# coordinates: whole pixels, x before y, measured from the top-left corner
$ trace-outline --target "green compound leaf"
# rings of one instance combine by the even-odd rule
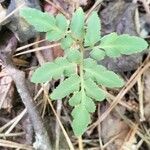
[[[96,108],[95,104],[91,98],[86,96],[86,99],[84,103],[85,103],[85,107],[89,113],[91,113],[95,112]]]
[[[77,92],[73,94],[73,95],[69,100],[69,105],[71,106],[75,106],[80,104],[82,95],[81,96],[81,92]]]
[[[51,72],[53,72],[51,70],[55,69],[55,64],[53,62],[49,62],[42,65],[42,66],[35,70],[35,71],[32,76],[31,81],[31,82],[36,83],[43,83],[51,80],[52,78]]]
[[[73,130],[75,134],[76,135],[78,136],[83,134],[85,130],[86,130],[88,125],[90,122],[90,113],[91,113],[95,112],[96,108],[94,101],[90,98],[91,97],[86,96],[85,90],[80,89],[82,90],[79,92],[74,93],[74,95],[70,98],[69,103],[71,106],[75,106],[75,107],[72,112],[73,119],[73,123],[72,124]]]
[[[105,55],[105,52],[99,48],[97,47],[93,48],[94,49],[90,52],[90,56],[96,60],[100,60],[104,59]]]
[[[90,97],[97,101],[101,101],[105,99],[106,97],[106,96],[103,90],[98,87],[97,84],[91,79],[89,78],[84,81],[85,85],[86,94]]]
[[[83,8],[78,8],[73,15],[71,22],[70,28],[74,36],[78,39],[79,39],[83,38],[84,32],[84,16],[85,18],[84,13],[82,9]]]
[[[89,68],[96,67],[96,69],[101,69],[101,71],[106,71],[107,70],[104,66],[100,65],[97,65],[97,62],[91,58],[86,58],[88,59],[84,59],[84,66],[85,68]]]
[[[115,33],[110,33],[112,34],[109,34],[101,38],[101,41],[100,48],[104,49],[107,56],[111,57],[115,57],[113,58],[121,56],[121,54],[119,50],[117,49],[112,49],[111,47],[107,47],[106,49],[106,45],[109,45],[115,41],[118,37],[119,36]]]
[[[126,35],[120,35],[116,42],[115,42],[118,47],[119,47],[122,54],[131,55],[129,54],[137,53],[142,51],[148,47],[148,43],[143,39],[139,37]]]
[[[63,32],[59,30],[57,31],[53,30],[46,33],[46,39],[49,41],[57,41],[64,37],[64,32]]]
[[[68,28],[68,22],[64,15],[60,14],[59,13],[56,17],[56,25],[61,31],[66,32]]]
[[[74,132],[76,136],[80,136],[81,135],[86,131],[87,127],[91,120],[90,118],[90,114],[85,107],[85,106],[80,104],[80,105],[77,106],[73,109],[72,114],[73,118],[72,127]]]
[[[39,10],[33,8],[25,7],[20,10],[20,14],[29,24],[33,25],[36,30],[40,32],[46,32],[54,29],[55,27],[56,20],[55,19],[53,16],[47,13],[44,13]]]
[[[107,70],[104,66],[98,65],[96,61],[103,59],[106,55],[110,57],[119,57],[122,53],[127,55],[139,52],[147,48],[148,45],[146,41],[138,37],[126,35],[118,35],[114,33],[109,34],[101,38],[101,27],[100,20],[96,12],[93,12],[87,21],[87,26],[84,27],[85,15],[82,8],[77,9],[72,18],[69,27],[69,22],[63,15],[59,14],[55,17],[47,13],[44,13],[39,10],[31,8],[24,8],[20,11],[20,15],[29,23],[34,26],[37,31],[42,32],[46,32],[46,38],[50,41],[55,41],[60,40],[61,46],[64,50],[65,54],[63,58],[58,58],[52,62],[46,63],[37,69],[33,74],[31,81],[35,83],[43,83],[51,80],[60,78],[61,76],[68,77],[58,85],[53,91],[50,96],[54,100],[61,99],[71,95],[71,97],[69,100],[69,104],[74,107],[72,112],[73,120],[72,127],[74,132],[76,136],[80,136],[84,133],[87,128],[88,124],[91,122],[90,115],[92,113],[96,110],[95,101],[103,101],[106,97],[106,93],[98,86],[105,86],[110,88],[123,86],[124,82],[118,75],[111,71]],[[84,55],[78,49],[85,46],[87,49],[92,48],[90,55],[93,59],[89,58],[84,60],[81,56]],[[84,64],[81,62],[84,61]],[[80,76],[78,74],[79,72]]]
[[[53,70],[53,74],[52,74],[54,79],[57,79],[61,77],[61,75],[64,75],[66,77],[71,76],[69,75],[75,74],[76,70],[76,64],[72,63],[70,63],[67,59],[63,57],[58,57],[60,58],[55,59],[54,63],[56,64],[56,67],[54,71]]]
[[[100,41],[101,36],[100,38],[100,36],[101,32],[100,34],[101,27],[100,22],[100,18],[99,18],[97,13],[95,12],[94,11],[88,19],[87,24],[87,28],[85,38],[85,46],[89,46],[93,47],[98,41]]]
[[[78,75],[74,75],[70,76],[70,77],[66,79],[56,87],[56,90],[55,88],[50,96],[53,100],[56,100],[61,99],[65,97],[74,92],[79,90],[79,87],[80,79]]]
[[[139,37],[134,36],[130,36],[126,34],[122,35],[117,35],[116,33],[112,33],[107,35],[102,38],[101,37],[101,41],[100,48],[101,48],[105,50],[107,56],[108,55],[110,57],[118,57],[122,55],[120,54],[124,54],[129,55],[131,54],[140,52],[147,48],[148,45],[146,41],[143,39]]]
[[[96,65],[98,64],[91,66],[89,65],[89,61],[88,64],[86,60],[85,62],[85,68],[84,68],[86,72],[86,76],[89,77],[90,77],[100,85],[103,85],[110,88],[117,87],[122,87],[124,84],[124,82],[118,75],[111,71],[106,70],[106,68],[100,65]]]
[[[56,17],[56,28],[54,30],[50,31],[48,31],[46,35],[46,39],[50,41],[57,41],[64,37],[68,28],[68,25],[67,20],[62,14],[58,14]]]
[[[81,52],[78,51],[80,50],[74,49],[70,49],[72,50],[68,51],[66,55],[67,55],[67,58],[69,61],[77,63],[77,64],[80,63],[81,59]]]
[[[49,81],[53,78],[57,78],[62,76],[64,73],[64,75],[69,72],[69,75],[75,73],[76,65],[67,61],[67,59],[60,57],[61,58],[57,58],[54,62],[49,62],[44,64],[35,71],[32,76],[31,81],[35,83],[43,83]]]
[[[69,48],[71,47],[74,42],[74,40],[70,37],[72,36],[68,35],[66,37],[61,40],[61,48],[65,51]]]

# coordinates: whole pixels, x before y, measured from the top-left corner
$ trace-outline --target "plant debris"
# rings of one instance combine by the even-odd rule
[[[59,57],[63,56],[64,52],[61,48],[60,43],[50,42],[45,40],[45,34],[41,33],[37,33],[33,26],[29,25],[20,15],[19,10],[26,6],[40,10],[48,13],[54,15],[61,13],[69,20],[74,12],[80,5],[89,17],[93,10],[97,11],[102,23],[102,36],[114,32],[121,34],[126,34],[135,35],[144,38],[150,43],[150,1],[146,0],[94,0],[84,0],[80,1],[68,0],[25,0],[0,0],[0,31],[1,35],[0,44],[0,150],[7,150],[20,149],[31,150],[35,149],[39,150],[62,149],[80,149],[103,150],[150,150],[150,96],[150,65],[149,48],[145,51],[141,53],[129,56],[125,55],[119,58],[107,58],[103,61],[98,61],[109,69],[121,75],[127,83],[122,89],[110,90],[109,88],[104,89],[108,94],[105,101],[98,103],[98,107],[96,107],[96,111],[92,116],[91,123],[82,138],[77,139],[72,132],[71,123],[72,117],[70,113],[72,108],[68,106],[68,99],[71,95],[59,102],[51,101],[48,95],[64,80],[53,80],[52,82],[41,85],[33,85],[30,81],[34,70],[45,62],[50,62]]]

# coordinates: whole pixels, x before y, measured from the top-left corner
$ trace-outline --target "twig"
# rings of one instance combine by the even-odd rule
[[[55,148],[56,150],[59,149],[60,135],[60,127],[58,121],[56,120],[55,134],[56,136]],[[62,100],[57,100],[57,114],[60,119],[62,107]],[[63,80],[63,78],[62,78],[60,82],[64,81]]]
[[[148,62],[146,60],[138,69],[131,77],[130,79],[122,89],[116,97],[114,101],[112,102],[110,106],[106,111],[107,112],[104,112],[98,120],[97,122],[99,123],[103,121],[114,108],[118,103],[124,96],[134,85],[137,81],[138,78],[142,75],[144,71],[150,67],[150,62],[146,63]]]
[[[137,84],[138,82],[138,87],[139,101],[139,111],[140,115],[139,113],[141,123],[143,121],[145,121],[144,112],[143,98],[143,89],[144,91],[143,86],[141,79],[141,77],[139,77]]]
[[[29,53],[37,51],[45,50],[46,49],[55,47],[60,46],[60,43],[56,43],[51,45],[39,47],[37,48],[31,49],[27,51],[21,52],[14,55],[15,56],[19,56],[20,55]]]
[[[102,0],[97,0],[90,10],[88,12],[86,15],[85,19],[86,17],[86,21],[87,19],[95,8],[99,5],[102,4],[100,3],[104,1]]]
[[[74,150],[73,144],[72,143],[68,135],[61,122],[55,110],[49,97],[45,89],[43,89],[44,91],[44,93],[46,97],[53,112],[60,126],[65,137],[67,142],[70,149],[70,150]]]
[[[120,110],[116,107],[114,108],[115,110],[119,115],[125,122],[130,128],[134,128],[135,127],[135,123],[134,123],[124,115],[123,115],[121,111],[120,113]],[[150,145],[150,143],[148,139],[147,138],[146,136],[145,138],[145,134],[143,134],[141,130],[140,131],[139,127],[136,134],[144,141],[149,145]],[[99,125],[100,124],[97,120],[94,124],[93,122],[93,126],[95,126],[95,127]],[[104,149],[107,143],[103,146]],[[108,102],[110,103],[109,99]]]
[[[17,121],[18,123],[18,118],[20,118],[26,114],[27,110],[26,107],[20,114],[11,120],[0,128],[0,133],[3,132],[6,128],[12,124]]]
[[[106,143],[105,144],[104,146],[103,144],[103,149],[104,149],[109,145],[113,143],[114,141],[120,137],[121,137],[122,133],[120,133],[118,134],[113,137]]]
[[[11,126],[8,130],[6,131],[10,130],[11,127],[12,129],[12,125],[14,128],[15,126],[13,125],[16,125],[23,117],[27,112],[27,111],[26,107],[20,114],[11,120],[7,123],[1,127],[0,128],[0,133],[4,131],[5,129],[11,125]],[[44,88],[41,88],[35,97],[34,100],[34,102],[41,93],[42,93],[43,89]],[[5,132],[5,134],[6,134],[6,133]]]
[[[100,123],[97,127],[98,129],[98,133],[99,141],[100,149],[103,150],[104,150],[101,136],[101,125]],[[100,109],[100,104],[98,104],[98,109],[97,114],[98,112],[98,118],[101,114]]]
[[[133,107],[132,107],[122,100],[123,101],[120,101],[117,103],[124,107],[128,109],[128,110],[132,110],[133,112]],[[108,92],[106,91],[108,90],[104,89],[106,93],[107,97],[114,101],[116,97]]]
[[[47,40],[46,39],[42,39],[42,40],[31,43],[20,47],[15,50],[16,52],[19,51],[23,50],[32,46],[43,42]]]
[[[64,15],[66,15],[64,16],[68,19],[70,19],[70,17],[68,13],[61,7],[56,4],[55,4],[49,0],[45,0],[45,1],[54,7]]]
[[[21,144],[7,140],[0,139],[0,146],[11,148],[13,148],[14,150],[14,148],[26,150],[33,150],[33,147],[23,144]]]
[[[137,149],[141,149],[140,148],[143,143],[143,140],[142,139],[137,143],[137,147],[136,145]]]
[[[9,134],[14,128],[23,117],[25,115],[26,111],[26,108],[18,117],[17,115],[17,119],[15,121],[5,133],[5,134]]]
[[[134,21],[135,23],[135,28],[138,35],[140,35],[140,28],[141,26],[140,21],[138,8],[136,8],[135,11]]]
[[[125,149],[132,146],[134,144],[135,140],[136,133],[138,129],[138,124],[135,124],[135,126],[133,126],[133,129],[132,127],[126,136],[123,143],[122,144],[121,149]]]
[[[35,51],[35,54],[37,58],[40,65],[44,64],[46,61],[43,56],[41,52],[39,51]],[[47,104],[47,100],[45,96],[43,96],[43,105],[42,114],[42,118],[44,118],[45,113]],[[34,48],[38,48],[39,46],[38,40],[39,41],[40,40],[40,36],[38,36],[37,35],[36,40],[35,44],[36,43],[33,47]],[[48,89],[46,90],[49,91],[50,85],[50,83],[46,83],[46,86],[44,86]],[[38,96],[38,94],[41,90],[41,88],[37,94]],[[51,55],[50,57],[52,57]]]
[[[115,108],[118,113],[120,116],[125,122],[127,124],[128,124],[129,127],[133,129],[134,129],[134,128],[136,124],[134,123],[124,115],[121,113],[119,113],[120,111],[121,110],[117,109],[117,107]],[[141,130],[140,131],[139,127],[136,133],[142,140],[143,138],[143,142],[144,140],[149,146],[150,144],[150,142],[145,135],[146,134],[143,134]]]
[[[7,134],[3,133],[0,133],[0,137],[12,137],[25,135],[25,132],[20,132],[18,133],[11,133]]]
[[[0,24],[10,17],[15,13],[26,4],[24,3],[22,3],[19,7],[14,10],[9,14],[2,20],[1,19]]]
[[[29,116],[32,122],[33,126],[36,136],[36,141],[34,145],[36,147],[39,149],[46,150],[52,150],[51,145],[46,128],[45,128],[39,113],[36,107],[35,106],[33,99],[31,96],[30,92],[26,83],[25,77],[25,73],[19,70],[13,65],[12,58],[12,54],[13,50],[16,46],[17,45],[17,41],[15,37],[12,37],[9,42],[5,49],[1,51],[0,56],[0,58],[6,69],[8,73],[12,78],[16,86],[18,93],[19,93],[22,100],[22,101],[27,109]]]

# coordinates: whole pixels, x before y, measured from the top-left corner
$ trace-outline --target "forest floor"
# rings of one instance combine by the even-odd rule
[[[102,36],[115,31],[119,34],[128,34],[138,36],[144,38],[149,44],[150,40],[150,0],[79,0],[25,0],[0,0],[0,150],[31,150],[37,147],[40,150],[45,150],[43,145],[47,145],[47,150],[53,149],[60,150],[76,149],[99,150],[150,150],[150,62],[149,49],[139,54],[112,59],[105,59],[102,63],[109,69],[114,71],[122,76],[126,82],[125,86],[116,90],[107,89],[110,93],[107,99],[103,102],[97,103],[96,112],[92,114],[92,122],[82,137],[82,140],[75,137],[71,127],[71,113],[72,108],[68,106],[67,99],[51,102],[47,96],[46,92],[51,92],[58,84],[59,80],[48,83],[45,87],[34,84],[30,82],[31,76],[36,68],[47,61],[51,61],[58,57],[63,56],[63,52],[60,47],[56,43],[52,43],[45,40],[45,35],[36,33],[30,25],[24,24],[24,20],[19,16],[19,10],[25,6],[36,8],[54,15],[62,13],[69,18],[73,13],[77,7],[81,6],[87,14],[95,9],[98,13],[102,24]],[[50,141],[46,139],[49,135]]]

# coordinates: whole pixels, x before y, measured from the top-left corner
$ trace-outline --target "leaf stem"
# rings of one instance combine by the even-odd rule
[[[79,150],[83,150],[83,147],[82,136],[79,136],[78,138]]]
[[[85,96],[84,87],[84,70],[83,65],[84,61],[83,63],[84,59],[84,48],[81,43],[80,46],[81,58],[81,62],[79,68],[80,68],[79,73],[80,73],[81,87],[82,99],[81,103],[84,103],[83,99],[84,100],[83,96],[84,97]]]

